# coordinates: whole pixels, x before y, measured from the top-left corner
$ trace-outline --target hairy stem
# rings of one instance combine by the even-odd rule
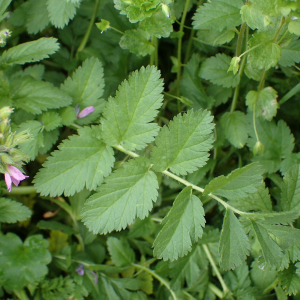
[[[173,300],[177,300],[176,294],[174,292],[171,288],[168,282],[167,282],[161,277],[153,271],[150,269],[144,266],[138,264],[132,263],[132,266],[136,267],[136,268],[144,271],[150,274],[155,278],[163,285],[167,288],[171,295],[173,299]]]
[[[97,14],[100,2],[100,0],[95,0],[95,3],[93,13],[89,23],[89,25],[85,34],[77,50],[77,54],[84,49],[89,38],[91,33],[92,27],[93,29],[94,24]]]
[[[202,245],[202,247],[213,269],[221,285],[225,295],[229,293],[231,294],[231,293],[219,271],[217,267],[211,254],[207,245]]]

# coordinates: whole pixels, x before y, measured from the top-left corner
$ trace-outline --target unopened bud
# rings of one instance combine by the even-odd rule
[[[11,36],[11,31],[8,30],[8,29],[4,29],[0,31],[0,38],[5,39]]]
[[[14,110],[15,109],[8,107],[10,106],[5,106],[6,107],[2,107],[0,110],[0,119],[4,120],[5,119],[9,117]]]
[[[11,156],[5,153],[1,153],[0,157],[1,159],[1,161],[3,164],[10,165],[14,164],[14,162]]]
[[[0,123],[0,132],[4,134],[4,135],[9,133],[10,131],[10,123],[8,119],[7,118],[3,120]]]
[[[77,118],[80,119],[85,117],[93,112],[94,112],[95,108],[93,106],[89,106],[85,108],[78,114]]]
[[[253,152],[253,153],[255,156],[259,154],[262,155],[263,155],[264,151],[264,147],[262,143],[259,141],[257,141],[254,147]]]
[[[20,145],[25,143],[32,139],[32,135],[31,137],[30,133],[26,130],[18,133],[14,136],[14,141],[15,145]]]
[[[15,146],[14,140],[14,136],[13,133],[10,133],[10,134],[6,136],[5,145],[7,148],[11,148]]]

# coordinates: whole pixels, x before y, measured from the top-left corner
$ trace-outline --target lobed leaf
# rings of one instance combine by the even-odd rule
[[[157,197],[158,182],[155,173],[150,170],[150,163],[144,158],[135,159],[123,164],[122,168],[118,169],[108,177],[106,178],[105,183],[100,186],[97,193],[91,196],[86,202],[81,214],[83,221],[88,228],[95,233],[105,234],[114,230],[119,230],[124,229],[134,221],[136,217],[143,219],[148,215],[153,206],[153,202],[155,202]]]
[[[212,132],[214,125],[212,122],[212,117],[208,111],[199,109],[198,111],[189,110],[186,114],[176,116],[173,121],[170,121],[169,126],[164,126],[160,132],[156,139],[156,147],[153,148],[151,155],[151,160],[154,165],[154,169],[161,172],[169,168],[173,172],[176,174],[185,175],[195,171],[205,165],[209,155],[208,152],[212,146],[213,140],[213,136]]]
[[[54,151],[44,164],[43,167],[36,176],[34,180],[35,186],[39,192],[43,195],[57,196],[63,193],[68,196],[80,191],[85,187],[90,190],[94,190],[103,180],[103,178],[109,175],[114,162],[113,150],[97,137],[100,128],[95,126],[91,128],[85,127],[78,131],[79,135],[72,135],[69,140],[65,140],[58,146],[59,150]]]
[[[101,120],[103,133],[103,138],[106,143],[110,145],[117,145],[122,144],[126,149],[131,150],[135,149],[139,150],[144,148],[146,144],[152,142],[159,129],[158,125],[152,122],[157,114],[158,110],[161,106],[163,98],[161,94],[163,90],[163,84],[160,78],[160,73],[153,65],[146,68],[142,67],[139,71],[132,72],[128,80],[123,81],[116,94],[115,98],[110,98],[103,112],[103,117]]]
[[[0,222],[3,223],[13,223],[27,220],[31,215],[32,214],[29,208],[16,201],[11,200],[7,198],[0,198]]]
[[[187,254],[192,248],[192,243],[196,242],[203,234],[203,228],[205,224],[204,213],[202,203],[198,197],[192,195],[192,187],[185,187],[180,193],[175,200],[171,209],[162,222],[163,227],[157,236],[154,242],[154,255],[155,257],[173,261]]]

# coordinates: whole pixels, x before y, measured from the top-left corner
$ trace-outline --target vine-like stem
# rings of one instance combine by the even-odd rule
[[[178,41],[177,56],[178,61],[177,80],[177,94],[179,97],[179,84],[181,75],[182,59],[181,61],[182,49],[182,42],[184,25],[188,9],[190,1],[191,0],[186,0],[185,2],[185,6],[183,12],[180,24],[179,34],[180,34]]]
[[[169,284],[161,277],[153,271],[150,269],[144,266],[138,264],[132,263],[132,267],[133,266],[138,269],[142,270],[150,274],[155,278],[163,285],[167,288],[171,295],[173,299],[173,300],[177,300],[176,294],[174,292],[171,288]]]
[[[89,38],[91,33],[91,31],[94,25],[98,10],[100,2],[100,0],[95,0],[95,3],[93,13],[90,20],[89,25],[86,32],[77,50],[77,54],[84,49]]]
[[[214,270],[217,277],[221,285],[225,295],[229,294],[227,293],[231,294],[231,293],[225,282],[218,269],[211,254],[207,245],[202,245],[202,247],[213,269]]]

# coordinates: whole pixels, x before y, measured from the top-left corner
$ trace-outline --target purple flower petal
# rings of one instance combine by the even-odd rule
[[[7,188],[8,191],[11,192],[12,180],[11,175],[10,177],[9,173],[5,172],[5,173],[4,175]]]
[[[8,169],[10,176],[17,180],[21,181],[25,179],[30,176],[25,176],[19,169],[13,166],[9,165],[8,164]]]
[[[76,268],[75,272],[76,272],[81,276],[83,276],[85,272],[82,264],[81,264]]]
[[[94,106],[89,106],[85,108],[78,114],[77,118],[80,119],[85,117],[91,113],[94,112],[95,109]]]

